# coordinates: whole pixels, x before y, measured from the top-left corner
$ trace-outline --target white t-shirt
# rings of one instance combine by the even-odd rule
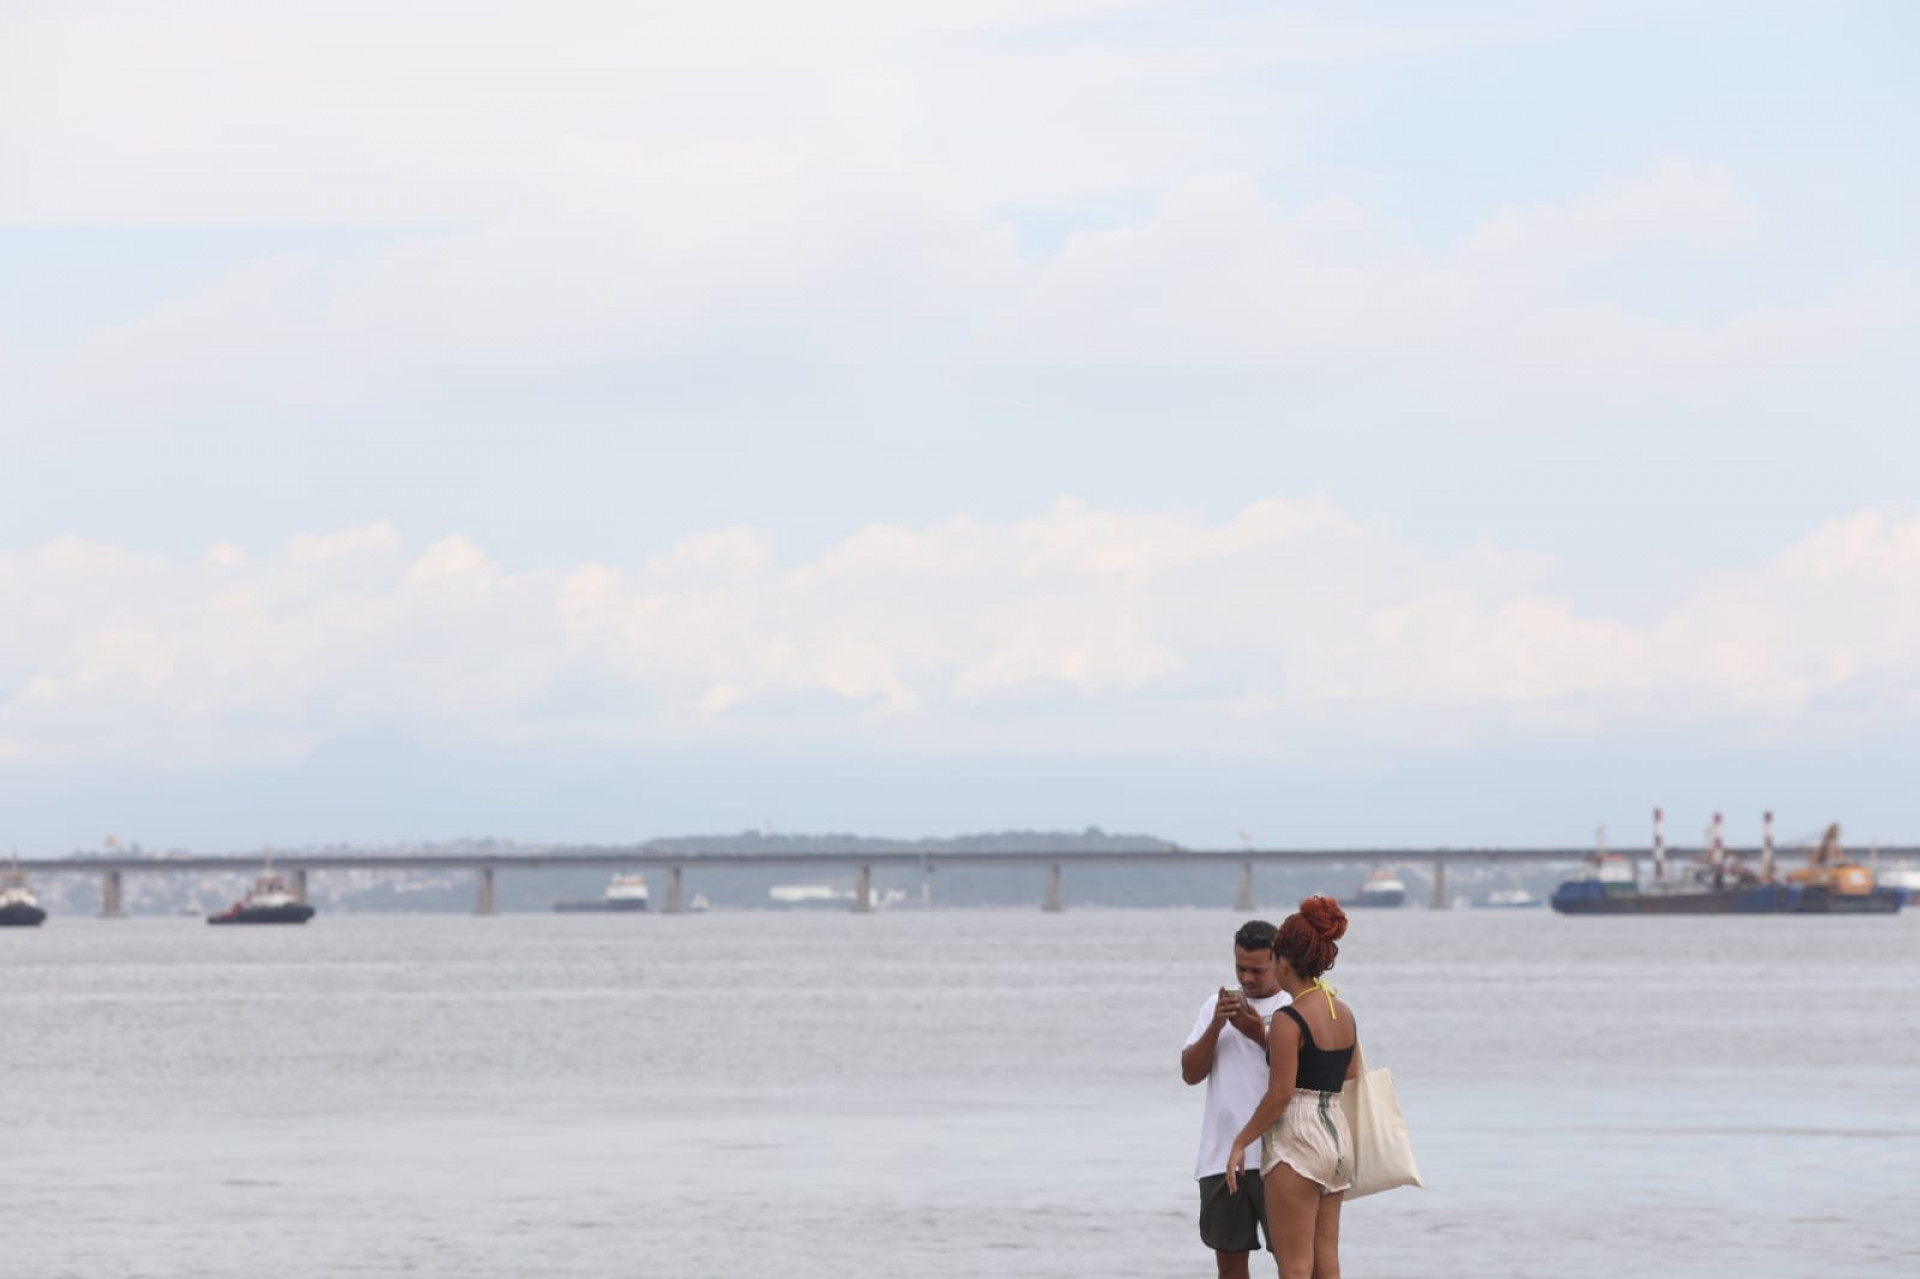
[[[1202,1129],[1195,1180],[1224,1173],[1233,1142],[1267,1091],[1270,1073],[1265,1049],[1241,1033],[1229,1022],[1223,1027],[1215,1045],[1214,1063],[1207,1079]],[[1199,1041],[1212,1023],[1217,992],[1207,997],[1183,1048]],[[1248,1004],[1264,1022],[1289,1001],[1283,991],[1264,999],[1248,999]],[[1259,1154],[1256,1147],[1247,1162],[1249,1166],[1258,1169]]]

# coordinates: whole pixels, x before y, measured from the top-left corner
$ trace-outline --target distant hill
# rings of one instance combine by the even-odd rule
[[[1182,846],[1147,834],[1109,834],[1096,826],[1077,832],[1019,830],[904,840],[876,838],[844,833],[809,835],[760,832],[754,829],[727,836],[680,836],[646,841],[648,847],[664,851],[695,853],[722,852],[814,852],[818,853],[1004,851],[1043,849],[1076,852],[1176,851]]]
[[[1073,866],[1074,855],[1124,851],[1181,851],[1180,844],[1148,834],[1117,834],[1092,826],[1079,831],[1013,830],[905,840],[840,833],[804,834],[745,831],[728,835],[680,835],[632,844],[652,852],[821,853],[1059,850],[1063,865],[1063,899],[1066,905],[1227,907],[1234,899],[1239,870],[1231,865]],[[705,895],[716,909],[844,909],[855,880],[852,867],[767,868],[695,866],[685,870],[685,893]],[[369,870],[314,872],[309,896],[322,911],[470,912],[476,900],[472,875],[465,871]],[[957,907],[1038,905],[1044,891],[1045,871],[1039,866],[922,868],[905,866],[873,869],[875,895],[894,904]],[[232,874],[129,875],[125,887],[127,910],[141,914],[174,914],[185,908],[219,908],[243,893],[250,876]],[[557,868],[499,872],[495,900],[500,911],[547,912],[559,900],[598,897],[608,878],[600,871]],[[1357,890],[1362,871],[1345,867],[1260,868],[1254,872],[1257,900],[1291,904],[1316,891],[1345,897]],[[278,857],[321,852],[390,853],[538,853],[553,846],[485,837],[407,846],[276,848]],[[60,914],[91,914],[99,910],[99,883],[90,876],[49,876],[36,885],[48,909]],[[1553,870],[1475,872],[1457,867],[1449,885],[1454,892],[1474,893],[1480,887],[1525,886],[1542,895],[1552,889]],[[775,888],[812,890],[826,900],[803,906],[785,905],[772,894]],[[1401,871],[1416,901],[1425,901],[1430,887],[1416,862]],[[656,909],[665,901],[663,877],[651,874]],[[173,854],[136,848],[126,850],[163,860]]]

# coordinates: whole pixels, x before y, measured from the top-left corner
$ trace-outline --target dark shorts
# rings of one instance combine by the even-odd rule
[[[1259,1249],[1261,1236],[1265,1235],[1268,1251],[1273,1251],[1272,1236],[1267,1227],[1265,1199],[1261,1177],[1257,1170],[1249,1169],[1238,1175],[1238,1193],[1229,1191],[1225,1174],[1201,1178],[1198,1183],[1200,1195],[1200,1236],[1208,1247],[1219,1252],[1251,1252]]]

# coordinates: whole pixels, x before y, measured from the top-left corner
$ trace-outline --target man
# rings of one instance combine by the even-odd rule
[[[1181,1054],[1182,1077],[1188,1085],[1207,1081],[1201,1140],[1195,1174],[1200,1187],[1200,1237],[1216,1254],[1219,1279],[1248,1279],[1248,1253],[1259,1247],[1262,1233],[1271,1252],[1274,1243],[1266,1221],[1264,1191],[1258,1170],[1249,1167],[1239,1179],[1238,1192],[1227,1189],[1225,1169],[1232,1142],[1265,1094],[1269,1076],[1266,1048],[1266,1020],[1288,1000],[1278,985],[1273,948],[1275,926],[1257,919],[1244,924],[1233,937],[1237,988],[1224,988],[1206,1001]]]

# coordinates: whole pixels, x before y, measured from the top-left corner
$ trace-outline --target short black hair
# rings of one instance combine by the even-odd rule
[[[1234,937],[1234,943],[1237,948],[1244,950],[1272,949],[1277,931],[1274,925],[1265,920],[1248,920],[1239,928]]]

